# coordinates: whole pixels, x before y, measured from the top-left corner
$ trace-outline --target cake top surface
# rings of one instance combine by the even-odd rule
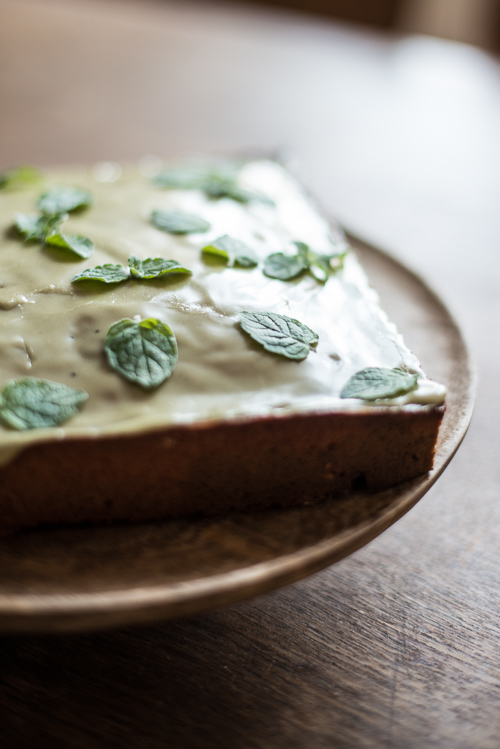
[[[262,266],[271,253],[297,254],[296,242],[305,243],[320,255],[344,254],[347,247],[342,233],[328,225],[294,179],[278,164],[264,160],[244,163],[236,174],[239,187],[267,198],[241,202],[228,196],[212,197],[200,189],[162,189],[138,168],[114,165],[56,170],[43,174],[43,182],[17,190],[0,190],[0,386],[23,377],[47,379],[87,391],[89,398],[74,417],[57,427],[17,431],[0,424],[0,457],[5,458],[30,442],[65,437],[111,435],[202,421],[276,415],[306,411],[359,409],[368,403],[354,398],[339,398],[343,387],[353,374],[367,367],[402,367],[418,374],[418,385],[408,394],[375,402],[379,405],[430,405],[443,402],[445,388],[426,379],[417,360],[382,310],[353,252],[348,252],[324,284],[307,272],[287,281],[265,275]],[[109,326],[125,317],[134,320],[154,318],[169,326],[177,339],[178,361],[172,376],[156,388],[145,390],[126,380],[111,368],[103,350]],[[92,256],[85,260],[39,242],[27,242],[12,228],[15,212],[36,216],[39,193],[58,185],[87,189],[93,200],[89,207],[70,213],[63,225],[64,234],[88,237],[96,245]],[[318,335],[318,343],[304,360],[298,362],[267,352],[241,331],[241,312],[274,313],[301,321]],[[83,270],[110,263],[126,267],[130,256],[175,260],[193,274],[172,274],[141,282],[131,281],[115,284],[71,283]],[[259,263],[253,267],[230,267],[200,250],[225,234],[246,244]],[[161,230],[150,220],[153,211],[186,212],[207,222],[204,230],[179,235]]]

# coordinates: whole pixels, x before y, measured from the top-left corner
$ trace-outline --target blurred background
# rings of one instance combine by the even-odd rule
[[[500,43],[500,6],[497,0],[270,0],[270,4],[316,12],[337,18],[378,27],[433,35],[495,49]]]

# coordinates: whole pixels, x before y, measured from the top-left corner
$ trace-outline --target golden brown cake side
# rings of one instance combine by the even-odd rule
[[[298,415],[276,418],[171,428],[142,435],[108,439],[77,439],[31,446],[0,471],[0,529],[5,532],[46,524],[140,520],[198,514],[209,515],[236,510],[308,504],[343,493],[359,482],[372,491],[382,490],[425,473],[432,468],[435,442],[444,407],[424,407],[411,410],[376,408],[362,413]]]

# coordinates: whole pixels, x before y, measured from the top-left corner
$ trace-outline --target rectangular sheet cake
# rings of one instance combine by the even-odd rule
[[[262,160],[236,164],[193,163],[167,167],[151,176],[151,163],[122,169],[116,164],[50,171],[27,178],[14,169],[0,180],[0,529],[6,531],[45,524],[147,519],[311,503],[348,491],[355,484],[376,492],[431,470],[438,429],[444,409],[444,387],[426,378],[418,362],[378,304],[378,298],[340,230],[328,224],[293,177],[278,163]]]

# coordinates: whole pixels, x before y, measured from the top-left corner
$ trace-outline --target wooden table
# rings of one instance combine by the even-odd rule
[[[500,533],[498,425],[500,421],[498,324],[500,309],[500,66],[497,60],[473,48],[420,37],[399,37],[249,6],[84,0],[0,0],[0,165],[130,159],[156,153],[166,156],[205,150],[281,150],[295,157],[310,188],[345,225],[385,248],[426,276],[460,319],[478,362],[480,385],[474,421],[462,448],[438,483],[407,516],[361,551],[311,578],[270,595],[228,609],[153,626],[93,634],[4,637],[0,642],[0,733],[2,747],[270,747],[498,747],[500,743],[500,665],[499,661]]]

